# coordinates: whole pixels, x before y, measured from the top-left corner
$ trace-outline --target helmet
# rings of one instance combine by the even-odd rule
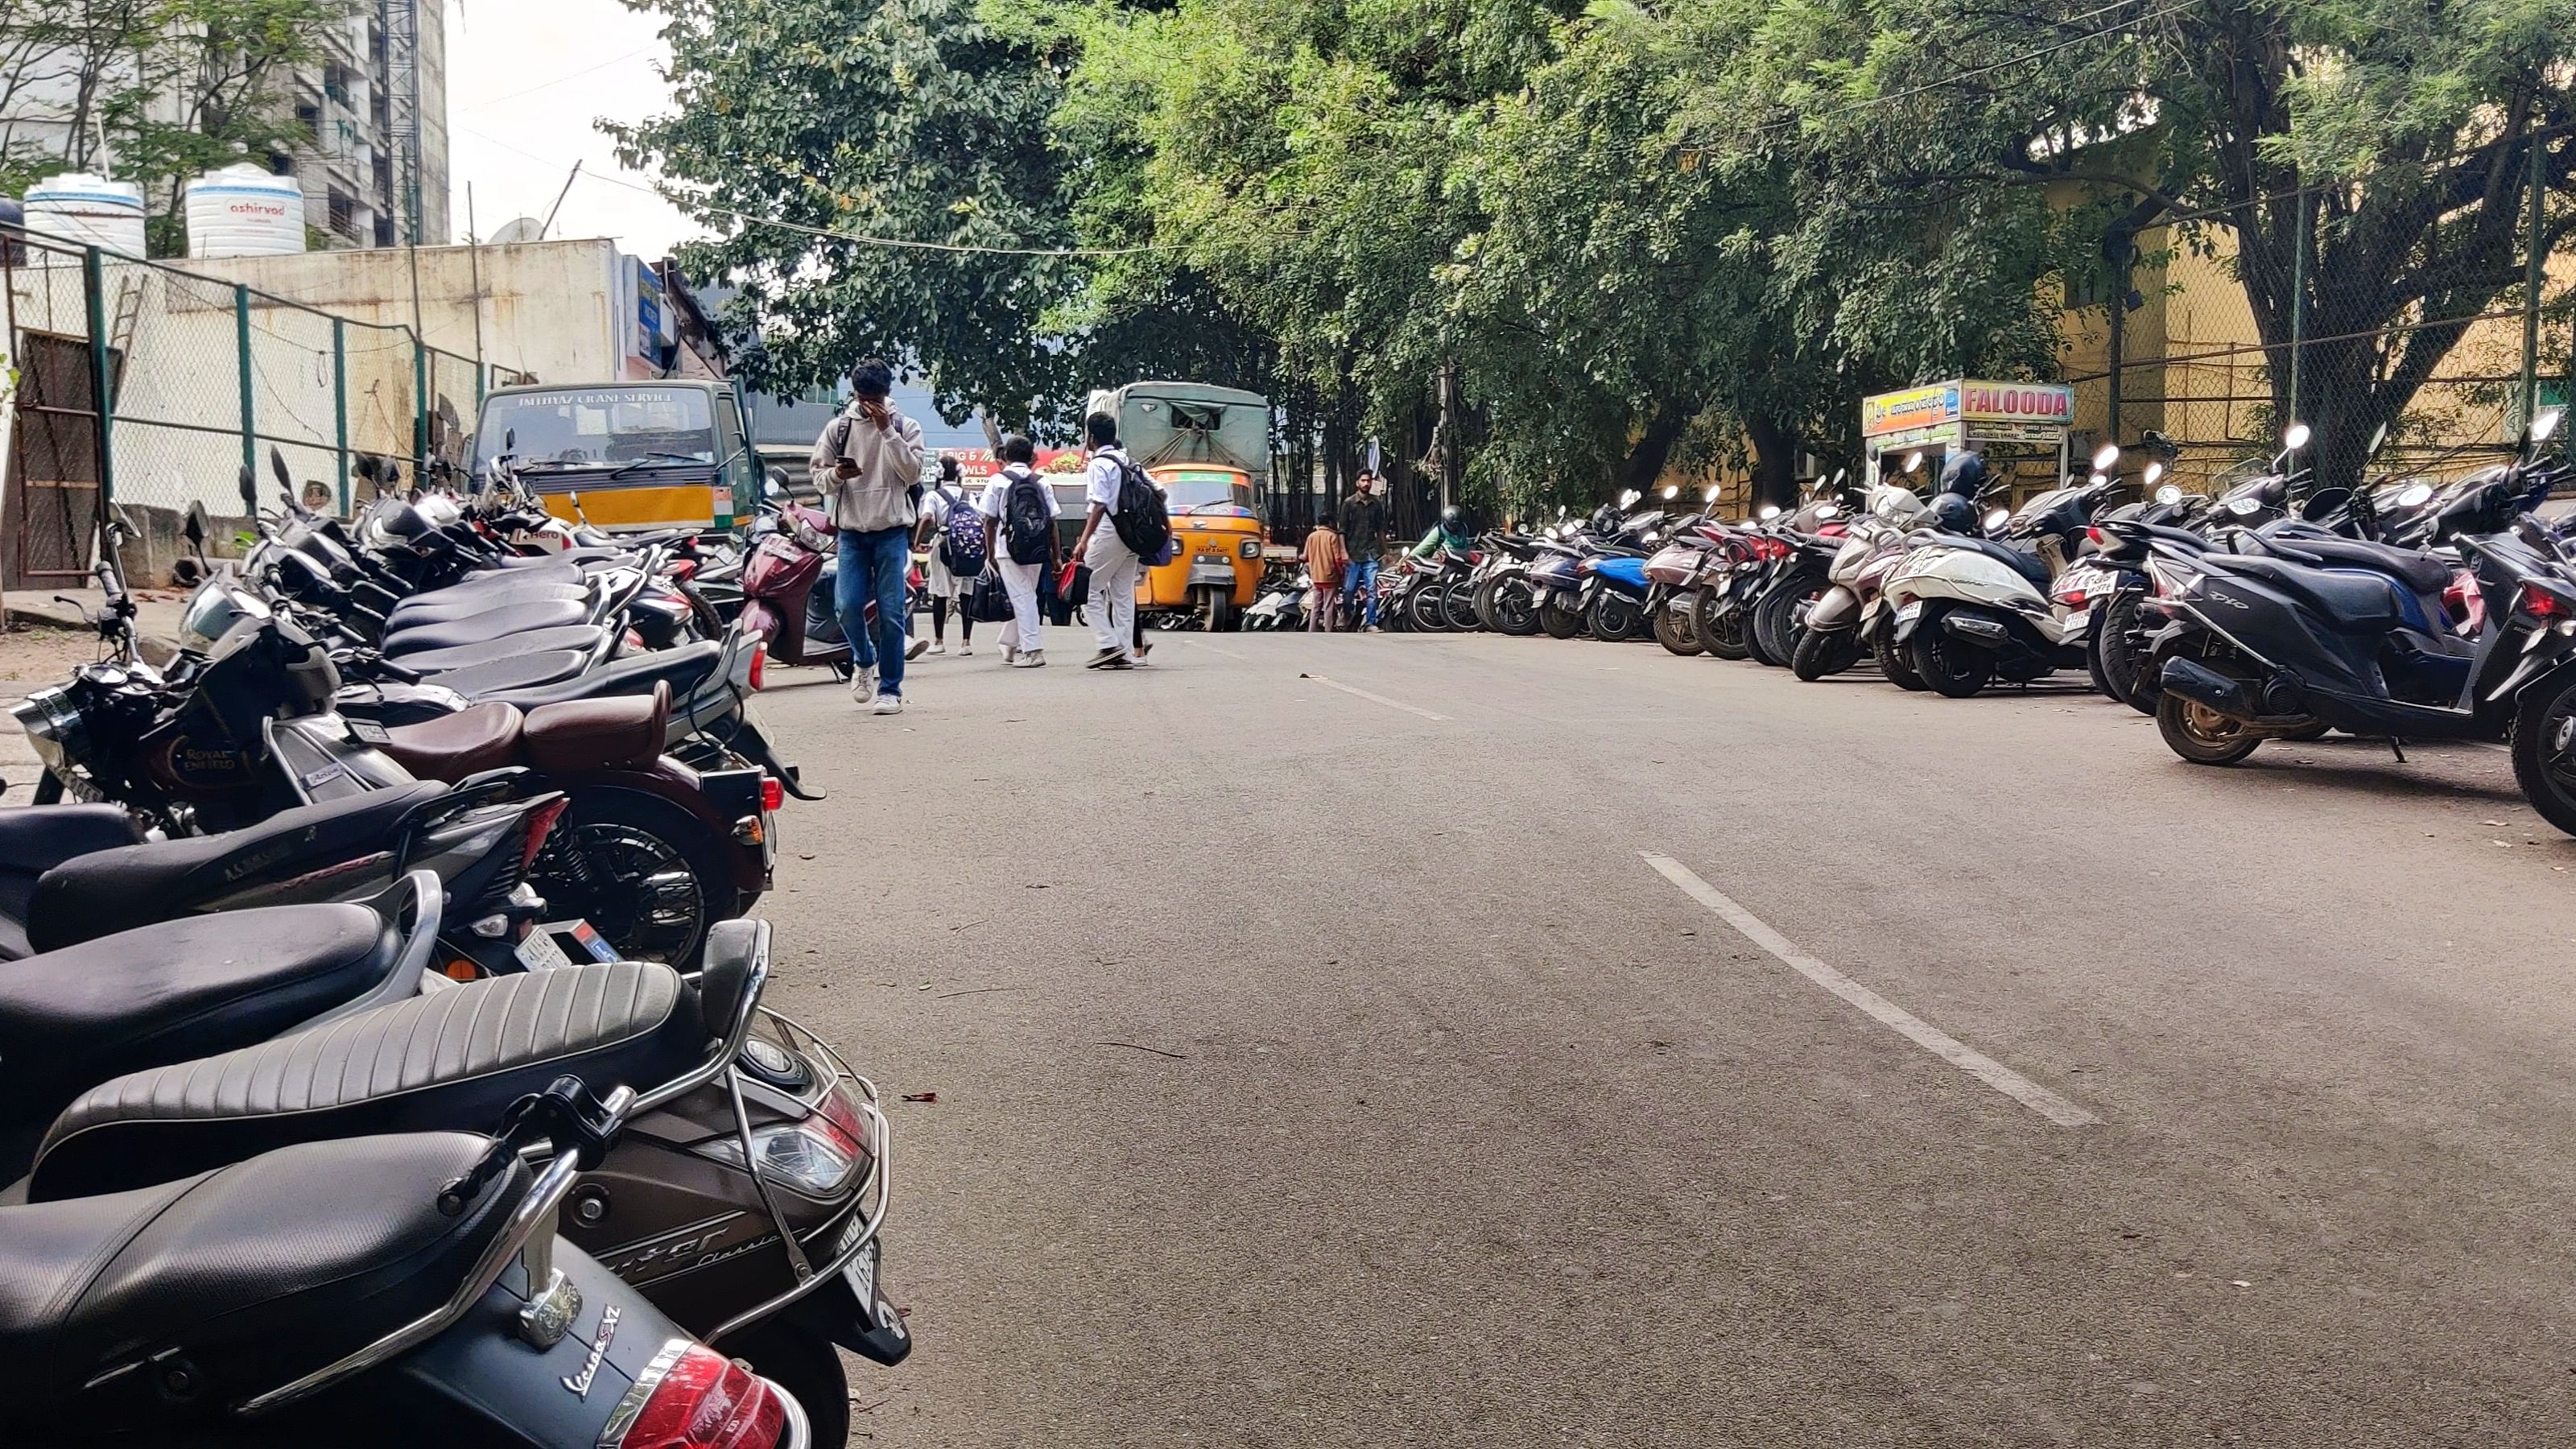
[[[1933,500],[1928,511],[1928,520],[1931,526],[1944,532],[1970,534],[1976,532],[1976,507],[1970,497],[1945,490]]]
[[[1455,504],[1443,508],[1439,520],[1441,528],[1445,531],[1454,534],[1464,533],[1465,529],[1465,522],[1463,510]]]
[[[1949,457],[1943,468],[1940,487],[1942,493],[1973,499],[1982,491],[1987,475],[1987,466],[1981,455],[1972,451],[1963,451]]]

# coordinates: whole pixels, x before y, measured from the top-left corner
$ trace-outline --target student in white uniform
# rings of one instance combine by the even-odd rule
[[[1042,575],[1056,566],[1058,510],[1053,490],[1034,470],[1034,446],[1028,437],[1012,433],[1001,439],[997,453],[1003,467],[986,486],[976,504],[985,521],[987,557],[993,560],[1013,607],[1013,618],[1002,626],[1000,638],[1005,664],[1017,667],[1041,667],[1045,664],[1043,624],[1038,595]]]
[[[914,548],[929,551],[925,574],[933,628],[927,652],[934,655],[946,654],[945,628],[952,606],[958,618],[961,637],[958,654],[972,656],[972,620],[965,611],[962,597],[974,582],[974,572],[958,577],[946,536],[953,511],[970,506],[960,482],[961,468],[955,456],[943,455],[938,459],[939,480],[922,495]]]
[[[1116,511],[1125,456],[1118,443],[1115,418],[1096,412],[1086,418],[1086,519],[1074,553],[1090,570],[1090,589],[1086,612],[1098,638],[1100,648],[1086,668],[1128,671],[1139,662],[1134,595],[1142,563],[1112,527],[1103,527]]]

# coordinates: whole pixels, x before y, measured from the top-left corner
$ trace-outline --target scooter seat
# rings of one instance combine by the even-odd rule
[[[424,624],[388,633],[384,642],[385,653],[398,659],[407,654],[487,642],[512,634],[588,623],[591,611],[587,600],[559,599],[496,608],[451,621]]]
[[[454,784],[479,772],[515,765],[522,759],[523,716],[508,704],[478,704],[443,718],[392,728],[378,748],[416,778]]]
[[[497,692],[482,696],[527,710],[577,700],[650,693],[657,682],[667,684],[673,701],[685,700],[719,666],[725,647],[718,641],[699,641],[678,647],[627,656],[559,684]]]
[[[250,909],[143,926],[0,966],[0,1120],[39,1128],[80,1091],[117,1075],[268,1040],[366,994],[384,981],[397,966],[403,937],[373,909],[352,904],[314,904]]]
[[[2452,581],[2452,566],[2438,556],[2369,541],[2299,535],[2265,540],[2267,545],[2315,557],[2328,565],[2370,570],[2391,576],[2419,595],[2440,595]]]
[[[1994,540],[1954,534],[1939,534],[1936,539],[1941,545],[1981,554],[2014,569],[2044,592],[2050,581],[2047,563],[2035,554]]]
[[[583,582],[539,579],[529,581],[463,585],[406,598],[387,614],[388,633],[427,624],[451,622],[498,608],[556,600],[588,598],[589,590]]]
[[[179,917],[281,866],[292,874],[319,864],[336,864],[385,849],[392,830],[411,810],[446,793],[444,785],[424,783],[288,809],[254,825],[218,835],[141,843],[85,854],[47,870],[36,882],[25,923],[27,937],[35,950],[51,951],[126,928]],[[241,912],[220,919],[239,920]]]
[[[577,678],[590,667],[590,653],[557,650],[515,655],[486,664],[440,673],[428,682],[471,699],[557,684]]]
[[[480,643],[402,654],[397,661],[404,670],[433,675],[485,665],[529,653],[564,651],[590,652],[598,647],[606,632],[595,625],[569,625],[561,627],[520,632]]]
[[[131,1073],[88,1089],[56,1118],[45,1136],[27,1185],[30,1202],[93,1195],[222,1165],[296,1142],[499,1122],[513,1102],[570,1073],[602,1092],[621,1084],[644,1090],[681,1075],[702,1061],[709,1042],[691,986],[659,963],[616,962],[489,978],[344,1017],[329,1030],[302,1033],[192,1061]]]
[[[236,1167],[102,1198],[0,1208],[0,1352],[13,1367],[13,1442],[48,1443],[89,1438],[101,1419],[152,1397],[150,1358],[188,1365],[188,1389],[215,1403],[234,1402],[293,1381],[432,1312],[456,1290],[526,1196],[531,1176],[515,1163],[456,1216],[438,1210],[440,1188],[470,1171],[491,1144],[470,1132],[442,1132],[293,1146]]]
[[[48,869],[79,856],[138,842],[143,838],[133,819],[122,807],[94,804],[0,807],[0,961],[15,960],[33,953],[24,929],[37,879]]]

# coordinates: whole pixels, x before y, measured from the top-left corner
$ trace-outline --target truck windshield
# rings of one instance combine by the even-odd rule
[[[717,446],[709,394],[699,388],[654,386],[605,386],[496,396],[486,399],[474,460],[479,473],[497,454],[514,453],[530,468],[613,466],[648,458],[715,463]]]

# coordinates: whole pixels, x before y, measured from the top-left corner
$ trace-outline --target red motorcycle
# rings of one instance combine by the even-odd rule
[[[819,510],[791,501],[780,506],[774,529],[760,537],[743,564],[739,582],[744,601],[739,618],[763,644],[767,658],[782,665],[828,667],[844,681],[852,675],[851,650],[838,614],[834,584],[836,561],[827,520]],[[907,573],[907,599],[914,614],[926,608],[926,583],[917,564]],[[878,610],[871,599],[863,611],[869,627],[874,628]],[[784,628],[788,620],[798,621],[798,628]]]

